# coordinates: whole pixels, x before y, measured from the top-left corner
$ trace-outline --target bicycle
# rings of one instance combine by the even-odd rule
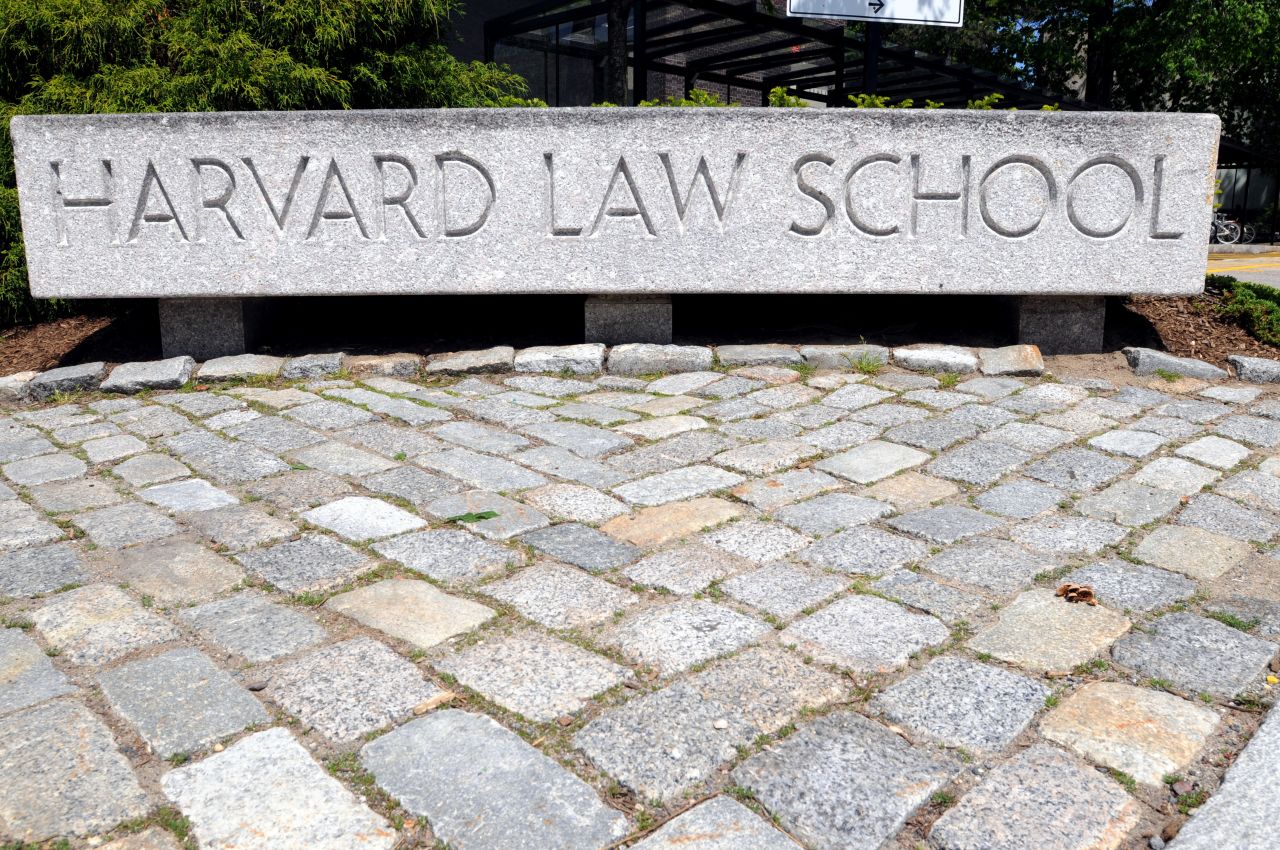
[[[1233,244],[1241,238],[1241,227],[1237,222],[1227,219],[1225,213],[1215,213],[1211,228],[1210,243]]]

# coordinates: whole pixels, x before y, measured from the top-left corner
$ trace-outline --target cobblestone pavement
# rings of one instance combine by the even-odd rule
[[[85,393],[7,407],[0,421],[0,839],[119,850],[446,847],[456,850],[784,850],[1107,850],[1111,848],[1271,848],[1280,721],[1263,724],[1280,630],[1280,457],[1280,397],[1249,385],[1144,377],[1120,388],[1085,376],[1023,379],[913,373],[864,363],[862,372],[773,365],[630,378],[502,373],[465,377],[242,379],[127,397]],[[1101,604],[1070,603],[1053,592],[1063,582],[1092,586]]]

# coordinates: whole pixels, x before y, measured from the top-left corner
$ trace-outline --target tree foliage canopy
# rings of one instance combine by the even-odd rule
[[[445,47],[450,16],[459,13],[458,0],[0,0],[0,325],[39,317],[43,306],[27,297],[8,120],[17,113],[60,113],[504,106],[522,104],[527,87],[522,77],[496,65],[455,60]]]
[[[891,38],[897,42],[1005,75],[1027,84],[1065,92],[1086,72],[1105,79],[1105,101],[1118,110],[1207,111],[1221,115],[1226,134],[1263,149],[1280,149],[1280,0],[1075,0],[1069,3],[1052,0],[967,0],[964,28],[894,27]]]

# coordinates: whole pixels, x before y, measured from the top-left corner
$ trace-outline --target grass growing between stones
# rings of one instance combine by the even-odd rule
[[[868,352],[861,353],[856,361],[852,363],[853,368],[859,373],[865,375],[877,375],[885,368],[885,364],[879,358]]]
[[[1261,620],[1257,618],[1243,618],[1226,611],[1209,611],[1206,615],[1212,619],[1243,632],[1250,632],[1260,624]]]
[[[172,834],[185,850],[196,850],[197,844],[189,819],[173,806],[162,806],[146,817],[134,819],[123,824],[117,829],[120,834],[129,835],[139,833],[151,827],[158,827]],[[71,847],[64,842],[60,844],[45,845],[51,848]],[[28,846],[20,842],[14,847],[23,848]],[[3,850],[9,850],[10,845],[0,845]],[[34,850],[35,845],[30,845]]]

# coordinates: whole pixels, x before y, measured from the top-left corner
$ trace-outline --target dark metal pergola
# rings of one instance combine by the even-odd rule
[[[1004,95],[1001,107],[1037,108],[1055,104],[1071,110],[1094,107],[1054,92],[1026,88],[1014,80],[880,40],[880,26],[867,26],[866,37],[852,33],[841,23],[787,17],[761,10],[753,0],[632,0],[626,65],[632,70],[631,104],[649,98],[650,74],[657,73],[682,79],[685,92],[700,85],[715,84],[730,90],[752,92],[765,104],[770,90],[781,85],[794,95],[830,106],[846,106],[848,93],[883,95],[895,101],[909,97],[921,104],[926,98],[952,107],[994,92]],[[534,35],[563,27],[603,26],[611,4],[606,0],[542,0],[488,20],[485,25],[485,57],[493,61],[500,46],[546,51],[547,40]],[[601,60],[603,48],[600,43],[556,39],[554,50],[558,54]]]
[[[831,107],[851,106],[848,95],[855,93],[884,96],[894,103],[909,98],[919,107],[928,99],[949,107],[963,107],[969,101],[995,93],[1001,94],[1000,108],[1036,109],[1049,104],[1065,110],[1091,110],[1101,108],[1071,95],[1027,87],[1013,79],[881,40],[881,25],[869,24],[859,33],[840,22],[787,17],[761,8],[771,0],[629,0],[624,18],[618,16],[618,0],[540,0],[488,19],[483,28],[486,61],[524,58],[526,76],[541,76],[543,93],[552,105],[583,105],[608,99],[608,65],[630,71],[625,97],[613,95],[617,103],[635,105],[642,101],[699,87],[717,90],[729,100],[767,104],[770,90],[781,86],[791,95]],[[1224,136],[1220,140],[1219,165],[1226,168],[1278,169],[1278,157]],[[607,32],[611,8],[615,20],[626,20],[625,40]],[[1272,230],[1280,230],[1280,205],[1274,205]],[[1253,171],[1246,171],[1245,197]]]

